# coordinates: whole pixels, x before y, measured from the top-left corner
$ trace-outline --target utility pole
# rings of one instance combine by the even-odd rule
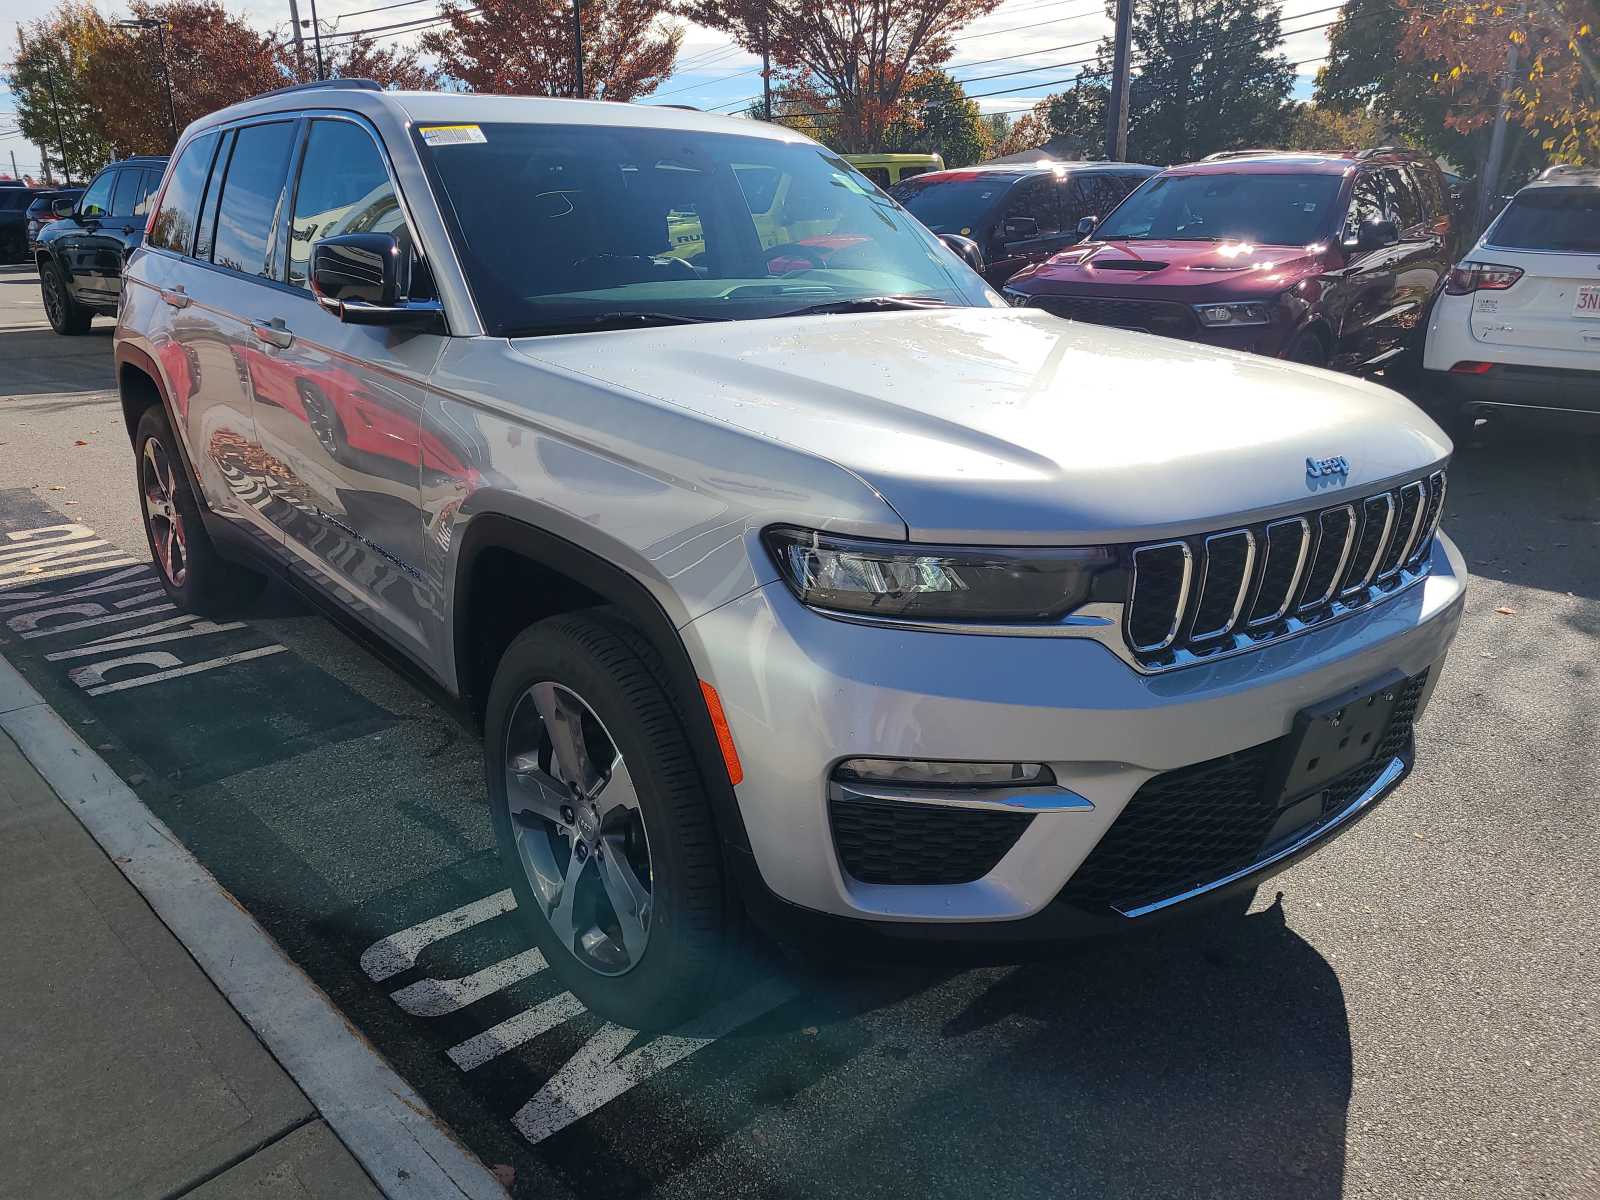
[[[1503,168],[1504,147],[1512,85],[1516,74],[1520,48],[1518,41],[1508,39],[1507,56],[1500,97],[1486,160],[1479,179],[1475,222],[1471,235],[1475,239],[1489,222],[1492,191],[1497,191],[1500,175]],[[1526,16],[1526,6],[1521,12]]]
[[[320,28],[316,8],[316,0],[309,0],[310,4],[311,22],[317,72],[317,81],[326,80],[326,73],[320,36]]]
[[[161,60],[163,77],[165,85],[171,143],[174,148],[177,142],[178,134],[176,125],[172,75],[166,49],[164,36],[165,20],[156,18],[122,20],[116,23],[121,28],[144,30],[153,29],[157,32],[159,53]]]
[[[299,17],[297,0],[289,0],[289,5],[291,16],[291,25],[294,41],[297,67],[301,77],[305,72],[305,59],[303,35]]]
[[[772,110],[770,78],[769,21],[769,1],[764,0],[762,11],[762,26],[761,31],[762,59],[763,109],[764,118],[769,124],[772,120]]]
[[[1130,71],[1131,29],[1133,0],[1117,0],[1114,40],[1113,75],[1109,95],[1105,144],[1105,158],[1111,161],[1127,161],[1128,112],[1130,93]]]
[[[10,156],[12,171],[12,175],[13,179],[21,180],[22,177],[18,169],[14,150],[10,150]]]
[[[581,0],[573,0],[573,21],[576,87],[574,95],[578,98],[584,98],[586,94],[583,69],[583,49],[581,11]]]
[[[50,70],[45,70],[44,77],[51,102],[53,113],[58,135],[58,141],[61,152],[61,161],[66,184],[70,189],[73,185],[60,110],[53,83],[53,79]]]

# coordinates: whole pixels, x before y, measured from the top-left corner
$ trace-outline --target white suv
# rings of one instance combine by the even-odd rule
[[[1556,167],[1519,191],[1452,273],[1431,314],[1423,364],[1445,407],[1444,418],[1464,433],[1481,417],[1502,416],[1554,420],[1562,424],[1600,430],[1600,170]]]
[[[832,152],[779,126],[659,107],[472,95],[391,93],[348,81],[268,95],[197,121],[179,143],[143,250],[130,261],[115,347],[151,547],[178,604],[208,610],[240,602],[270,569],[354,617],[482,715],[491,818],[520,912],[552,968],[594,1010],[635,1027],[668,1025],[724,993],[743,917],[805,935],[1025,941],[1145,926],[1278,871],[1366,813],[1412,767],[1413,732],[1460,620],[1466,571],[1439,525],[1450,444],[1434,423],[1390,390],[1318,370],[1011,309],[934,235]]]

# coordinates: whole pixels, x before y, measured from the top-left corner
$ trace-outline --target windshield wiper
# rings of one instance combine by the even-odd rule
[[[909,310],[951,307],[948,301],[932,297],[901,295],[885,295],[860,297],[818,303],[774,314],[778,317],[788,317],[825,314],[899,310]]]
[[[507,333],[507,337],[517,337],[629,328],[639,328],[712,322],[727,319],[716,317],[698,317],[666,312],[636,311],[618,311],[577,316],[561,321],[520,327]]]

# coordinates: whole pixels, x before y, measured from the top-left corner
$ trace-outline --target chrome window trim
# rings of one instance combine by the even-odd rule
[[[1242,534],[1246,540],[1245,561],[1236,595],[1226,622],[1214,630],[1200,632],[1190,628],[1189,641],[1204,641],[1223,636],[1235,627],[1241,612],[1252,581],[1256,552],[1256,541],[1253,533],[1248,529],[1235,529],[1207,535],[1204,539],[1205,559],[1198,591],[1199,603],[1204,604],[1212,559],[1211,545],[1215,541],[1237,537]]]
[[[1425,480],[1419,480],[1398,489],[1402,496],[1415,487],[1418,493],[1418,500],[1415,514],[1412,520],[1411,527],[1406,533],[1403,546],[1396,558],[1394,566],[1385,571],[1380,571],[1377,577],[1380,583],[1393,578],[1410,558],[1426,514],[1428,499],[1428,488]]]
[[[1259,602],[1265,583],[1266,566],[1271,560],[1274,531],[1289,525],[1299,525],[1301,532],[1301,541],[1295,568],[1280,607],[1272,614],[1246,621],[1246,629],[1273,624],[1285,616],[1299,591],[1309,555],[1311,536],[1309,520],[1303,516],[1271,523],[1266,530],[1266,557],[1263,564],[1263,573],[1251,602],[1251,612]]]
[[[1367,569],[1359,582],[1348,583],[1338,592],[1341,598],[1358,592],[1370,586],[1383,558],[1392,532],[1396,508],[1392,493],[1386,491],[1380,495],[1367,498],[1362,503],[1362,536],[1365,537],[1368,505],[1381,501],[1385,507],[1384,525]]]
[[[1318,531],[1318,553],[1321,548],[1321,539],[1325,534],[1324,523],[1327,517],[1342,510],[1347,515],[1347,530],[1337,566],[1332,574],[1326,591],[1314,600],[1305,597],[1296,608],[1297,614],[1331,603],[1348,568],[1350,556],[1353,552],[1358,526],[1353,502],[1325,510],[1319,514]]]
[[[1127,909],[1115,909],[1124,917],[1135,919],[1169,908],[1227,886],[1296,854],[1318,841],[1331,836],[1393,787],[1405,772],[1406,764],[1404,758],[1394,757],[1361,795],[1332,817],[1318,824],[1293,842],[1245,867],[1167,898]]]
[[[1126,613],[1130,618],[1133,613],[1137,589],[1139,559],[1142,554],[1176,547],[1182,551],[1183,565],[1178,597],[1171,626],[1165,638],[1158,643],[1141,644],[1133,642],[1131,633],[1127,641],[1137,653],[1149,653],[1165,650],[1176,641],[1188,603],[1193,573],[1193,553],[1186,539],[1175,539],[1140,546],[1133,551]]]

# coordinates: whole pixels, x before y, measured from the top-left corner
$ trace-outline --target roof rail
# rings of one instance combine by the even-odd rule
[[[1395,145],[1385,145],[1383,146],[1371,147],[1357,151],[1355,155],[1356,159],[1366,159],[1384,154],[1405,153],[1413,152],[1407,147]]]
[[[254,100],[273,96],[317,90],[349,90],[382,91],[382,85],[371,78],[337,78],[284,86],[261,93],[249,98]]]
[[[1266,148],[1243,149],[1219,151],[1205,156],[1198,161],[1204,162],[1219,161],[1242,157],[1292,153],[1297,152]]]

